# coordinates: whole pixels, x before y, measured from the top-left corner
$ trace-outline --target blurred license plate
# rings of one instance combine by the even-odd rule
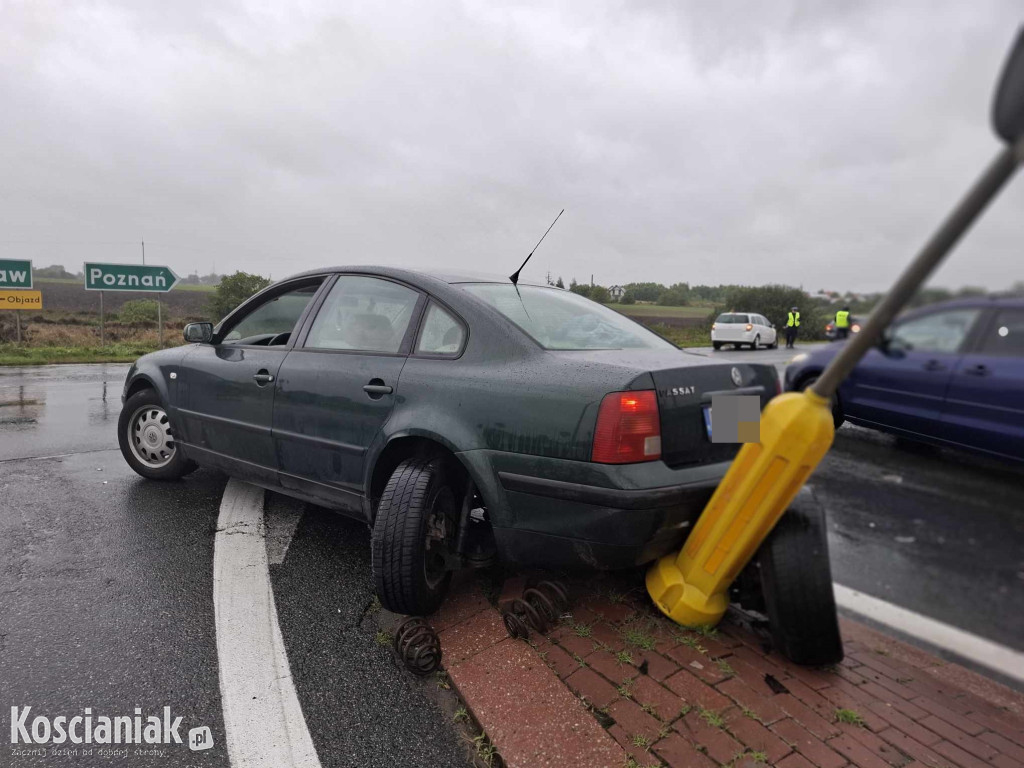
[[[703,413],[704,421],[708,438],[711,439],[712,435],[712,408],[709,406],[703,408]]]

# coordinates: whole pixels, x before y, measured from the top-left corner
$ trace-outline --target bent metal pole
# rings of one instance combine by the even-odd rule
[[[762,413],[761,442],[744,444],[701,514],[679,553],[662,557],[651,566],[646,577],[647,590],[660,610],[681,625],[716,625],[728,606],[728,588],[760,546],[830,447],[835,433],[828,402],[838,385],[909,298],[944,257],[1024,159],[1024,137],[1011,148],[1003,150],[903,274],[862,332],[849,341],[816,385],[802,393],[788,392],[771,400]]]
[[[1003,148],[971,189],[926,244],[874,310],[860,332],[851,337],[810,389],[827,401],[832,397],[840,384],[877,340],[896,316],[1010,178],[1024,160],[1024,137],[1015,144]]]

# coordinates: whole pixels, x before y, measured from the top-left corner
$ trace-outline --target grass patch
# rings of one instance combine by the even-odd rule
[[[624,650],[617,653],[616,658],[620,665],[633,665],[633,660],[632,656],[629,652]]]
[[[485,733],[482,732],[472,739],[476,752],[477,758],[482,764],[488,768],[492,768],[495,764],[498,755],[497,750],[490,742]]]
[[[467,710],[464,706],[460,706],[453,714],[453,722],[458,723],[463,723],[469,721],[469,714]]]
[[[735,671],[731,666],[726,659],[719,659],[715,661],[715,663],[721,672],[726,675],[731,676],[735,675]]]
[[[622,314],[632,317],[640,316],[659,317],[691,317],[706,318],[712,310],[705,307],[683,306],[662,306],[651,304],[641,304],[625,305],[617,303],[611,303],[604,305]]]
[[[751,709],[747,708],[743,708],[742,713],[747,718],[754,720],[758,722],[763,722],[759,715]]]
[[[632,699],[632,693],[630,689],[630,685],[632,684],[632,680],[627,680],[620,684],[616,689],[619,694],[624,698],[628,699]]]
[[[850,709],[839,708],[835,710],[835,718],[836,722],[854,725],[862,727],[865,725],[863,719],[858,712]]]
[[[650,745],[650,741],[646,737],[641,734],[637,734],[632,737],[632,741],[633,745],[639,748],[644,749],[648,749]]]
[[[652,324],[645,327],[679,347],[706,347],[711,345],[710,332],[708,328],[701,326],[675,327],[663,324]]]
[[[156,344],[123,343],[92,347],[80,346],[49,346],[31,347],[10,343],[2,343],[0,347],[0,366],[20,366],[43,365],[63,363],[90,363],[111,362],[115,363],[134,362],[138,357],[158,349]]]
[[[655,638],[638,627],[634,626],[629,626],[623,629],[623,637],[628,644],[643,650],[653,650],[656,644]]]
[[[583,638],[589,638],[592,634],[592,630],[590,626],[580,623],[578,623],[573,626],[573,630],[576,635]]]
[[[390,646],[393,640],[392,634],[382,628],[376,633],[375,642],[382,646]]]
[[[701,707],[699,710],[699,716],[712,727],[721,728],[725,728],[725,721],[718,712]]]

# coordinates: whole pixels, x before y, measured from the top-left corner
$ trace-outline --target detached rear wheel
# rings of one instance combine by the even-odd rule
[[[149,479],[158,480],[173,480],[178,479],[195,470],[197,465],[184,457],[177,445],[173,428],[168,415],[157,393],[152,389],[144,389],[131,396],[124,404],[119,418],[118,429],[119,446],[126,461],[136,473]]]
[[[769,619],[770,630],[777,649],[794,663],[816,666],[839,663],[844,657],[833,590],[824,510],[809,490],[804,488],[786,511],[757,554],[766,613]]]
[[[444,477],[442,459],[416,458],[403,461],[392,473],[379,502],[371,540],[372,568],[375,590],[383,606],[393,612],[411,615],[429,615],[438,608],[446,595],[452,575],[450,548],[458,521],[457,496]]]

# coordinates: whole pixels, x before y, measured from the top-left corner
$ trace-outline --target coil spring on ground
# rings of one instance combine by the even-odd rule
[[[522,597],[512,601],[503,613],[503,622],[510,636],[516,639],[528,639],[531,629],[539,633],[544,633],[556,624],[559,618],[569,608],[569,600],[565,586],[558,581],[545,580],[525,589]]]
[[[441,649],[439,639],[432,627],[419,617],[410,617],[401,623],[395,632],[394,649],[408,670],[419,676],[425,676],[435,671],[440,667],[441,657]]]

